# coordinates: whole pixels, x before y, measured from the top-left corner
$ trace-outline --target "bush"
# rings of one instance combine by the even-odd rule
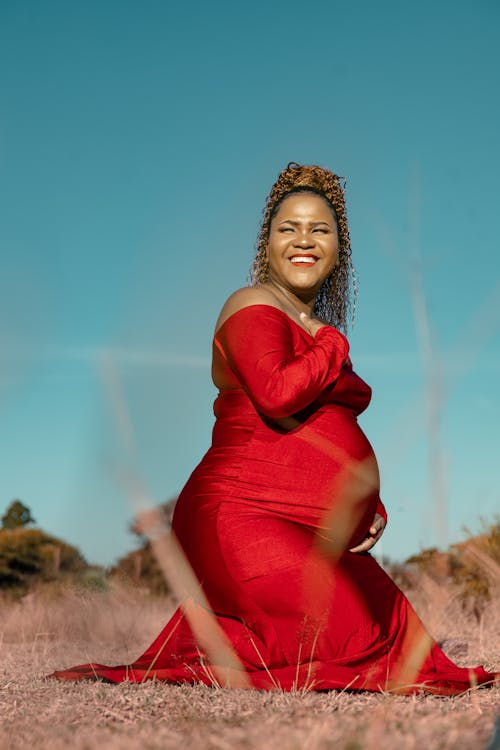
[[[38,529],[19,528],[0,529],[0,588],[11,589],[24,594],[32,584],[41,580],[45,581],[54,580],[64,574],[82,573],[87,567],[86,561],[76,548]]]
[[[497,516],[494,523],[489,524],[481,517],[482,534],[474,536],[466,529],[469,538],[463,543],[452,545],[450,552],[450,566],[452,579],[461,586],[464,597],[482,603],[490,599],[494,590],[500,586],[500,517]]]
[[[30,509],[18,499],[12,502],[1,519],[3,529],[12,529],[22,527],[35,522],[35,519],[32,517]]]
[[[111,568],[110,575],[120,577],[132,582],[146,589],[151,593],[161,595],[170,593],[170,590],[160,567],[157,561],[150,544],[146,540],[140,548],[128,554],[117,562],[115,566]]]
[[[500,587],[500,517],[496,517],[494,523],[488,523],[481,518],[482,533],[474,536],[469,530],[465,529],[468,538],[463,542],[452,545],[445,553],[433,548],[425,549],[405,561],[404,568],[409,575],[406,580],[411,582],[411,571],[417,569],[439,583],[446,579],[451,580],[459,586],[464,604],[472,605],[476,612],[480,612],[487,601],[491,599],[493,591]]]

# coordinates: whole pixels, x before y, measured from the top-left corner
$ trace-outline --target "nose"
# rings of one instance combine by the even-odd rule
[[[309,232],[304,231],[297,236],[295,245],[302,248],[308,248],[314,246],[314,240],[313,236],[308,233]]]

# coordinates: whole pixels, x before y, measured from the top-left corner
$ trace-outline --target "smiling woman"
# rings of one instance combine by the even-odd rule
[[[176,567],[197,584],[150,648],[134,664],[111,667],[91,663],[53,674],[62,679],[103,679],[114,682],[151,679],[267,689],[347,689],[412,693],[423,690],[442,695],[460,693],[472,685],[494,682],[496,676],[479,667],[467,670],[452,663],[430,636],[403,594],[369,553],[385,528],[386,513],[379,495],[379,471],[374,453],[356,418],[370,402],[371,389],[353,370],[345,334],[354,274],[341,178],[318,166],[305,167],[292,163],[281,173],[267,200],[254,266],[254,284],[231,295],[222,308],[214,335],[212,375],[219,392],[213,408],[216,417],[211,447],[191,475],[177,502],[172,529],[185,557]]]
[[[324,198],[309,192],[301,192],[287,196],[280,204],[273,218],[267,246],[266,257],[269,268],[269,281],[273,286],[285,289],[293,294],[299,290],[303,291],[309,301],[316,297],[325,278],[331,274],[338,262],[338,238],[336,222],[333,210]]]
[[[314,300],[313,312],[317,317],[347,333],[347,327],[352,298],[352,308],[351,323],[354,319],[357,294],[357,277],[352,263],[350,239],[345,200],[344,181],[333,173],[318,166],[302,167],[292,161],[280,174],[272,188],[267,200],[262,223],[257,242],[257,251],[252,270],[253,285],[264,284],[269,281],[268,250],[271,234],[276,228],[275,218],[285,201],[305,194],[319,197],[330,213],[318,216],[317,221],[326,220],[330,230],[332,215],[334,220],[333,232],[336,233],[338,245],[338,258],[334,270],[324,279]]]

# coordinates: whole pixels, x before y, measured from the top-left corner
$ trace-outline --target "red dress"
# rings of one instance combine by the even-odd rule
[[[352,370],[347,339],[330,325],[321,328],[314,338],[278,308],[260,304],[242,308],[227,319],[214,337],[213,378],[221,387],[213,408],[216,416],[212,445],[192,474],[178,499],[173,520],[173,530],[203,590],[205,605],[185,601],[147,651],[131,665],[111,667],[96,664],[84,665],[53,674],[62,679],[105,679],[113,682],[155,679],[176,683],[202,683],[266,689],[325,689],[392,690],[407,694],[422,689],[445,695],[458,693],[475,684],[495,681],[495,675],[481,668],[461,668],[450,661],[428,634],[404,595],[369,553],[358,554],[347,551],[365,536],[376,511],[386,515],[379,497],[379,475],[372,447],[356,421],[371,399],[371,388]]]

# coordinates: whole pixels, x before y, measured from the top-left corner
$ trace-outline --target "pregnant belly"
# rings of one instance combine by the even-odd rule
[[[181,505],[193,512],[197,508],[217,505],[225,501],[236,503],[257,514],[266,514],[304,524],[316,530],[327,529],[337,522],[341,514],[354,515],[358,521],[351,523],[354,538],[362,537],[372,521],[379,496],[379,473],[372,447],[350,411],[342,407],[323,406],[302,424],[288,432],[256,417],[252,429],[248,429],[245,440],[241,440],[241,430],[237,432],[239,445],[235,445],[231,438],[232,427],[219,424],[217,445],[211,448],[194,472],[179,499]]]
[[[353,538],[362,538],[373,519],[379,496],[380,484],[378,466],[372,447],[350,410],[335,406],[324,406],[302,424],[285,434],[278,434],[267,426],[262,424],[256,429],[248,452],[249,458],[247,479],[256,483],[261,481],[263,490],[266,483],[272,481],[274,493],[282,498],[290,497],[299,508],[299,514],[309,519],[316,529],[324,529],[326,536],[331,527],[346,523],[353,527]],[[355,523],[348,519],[358,518]]]

